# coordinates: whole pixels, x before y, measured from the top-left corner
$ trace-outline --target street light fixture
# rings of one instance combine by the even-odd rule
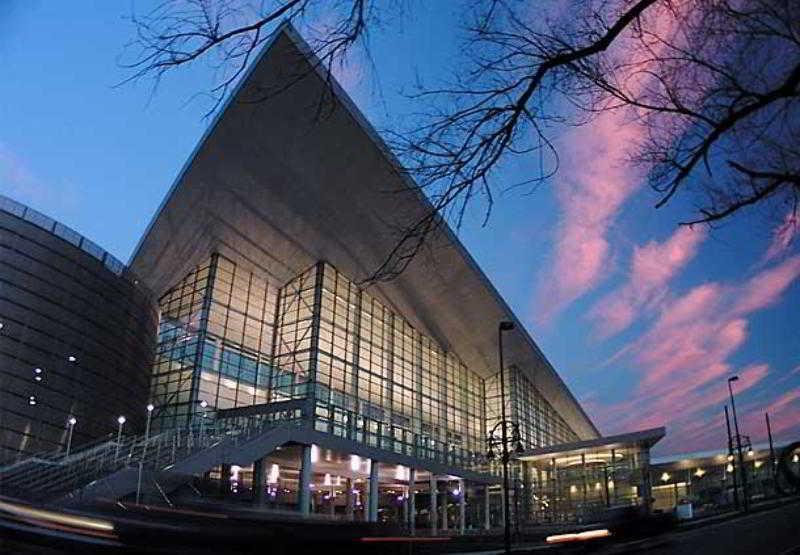
[[[69,417],[67,422],[68,426],[68,435],[65,456],[65,458],[69,457],[70,453],[74,427],[78,420],[73,416]]]
[[[488,458],[494,458],[492,447],[498,445],[493,435],[498,425],[501,426],[501,459],[503,471],[503,482],[504,530],[504,546],[506,554],[511,552],[510,526],[509,481],[508,465],[510,457],[509,451],[508,424],[505,405],[506,400],[504,375],[505,371],[503,345],[503,332],[514,330],[515,324],[510,321],[501,321],[498,326],[498,345],[500,381],[501,422],[497,424],[489,435],[489,448],[487,454]],[[518,429],[515,428],[515,435],[520,449]]]
[[[118,426],[117,442],[115,456],[115,461],[118,459],[119,455],[123,426],[126,421],[126,417],[121,415],[117,418]]]
[[[200,424],[200,440],[201,446],[204,442],[205,438],[205,429],[206,409],[208,405],[207,400],[201,400],[199,404],[202,409],[202,414]]]
[[[739,428],[737,415],[732,387],[732,383],[739,380],[738,374],[730,377],[727,381],[729,392],[736,436],[738,459],[739,464],[743,494],[743,506],[746,513],[749,509],[749,500],[747,480],[747,474],[745,470],[743,457],[741,437]]]
[[[143,465],[146,458],[150,429],[152,413],[154,409],[154,405],[151,403],[146,406],[147,412],[145,434],[142,449],[142,454],[139,463],[137,483],[136,500],[137,505],[140,501],[141,493],[141,485],[143,469]]]

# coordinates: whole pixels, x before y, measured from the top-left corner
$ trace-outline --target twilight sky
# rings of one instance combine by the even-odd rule
[[[612,114],[557,136],[563,168],[552,182],[533,191],[511,190],[499,197],[488,225],[481,228],[479,209],[459,233],[462,240],[501,291],[604,435],[665,424],[669,434],[655,452],[665,454],[724,448],[725,434],[722,406],[726,401],[726,376],[739,374],[737,405],[743,432],[760,441],[766,438],[763,413],[769,410],[776,438],[798,439],[800,426],[800,239],[792,241],[792,228],[779,225],[786,215],[753,211],[716,229],[676,227],[694,208],[696,199],[685,195],[661,210],[652,209],[657,197],[644,185],[641,172],[625,165],[626,147],[641,131]],[[129,2],[6,0],[0,8],[0,191],[77,229],[125,261],[208,123],[203,117],[209,103],[194,94],[208,88],[213,70],[202,64],[168,77],[153,96],[148,83],[113,87],[128,74],[117,65],[125,44],[133,37]],[[459,60],[457,2],[416,3],[413,13],[390,21],[370,36],[370,57],[357,50],[337,72],[345,89],[378,129],[394,128],[415,110],[402,95],[417,79],[436,84]],[[506,169],[502,177],[510,182],[539,168],[535,160]],[[154,2],[137,0],[132,4],[141,12]]]

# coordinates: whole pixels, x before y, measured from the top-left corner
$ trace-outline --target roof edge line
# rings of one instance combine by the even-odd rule
[[[368,135],[410,190],[414,192],[426,206],[433,208],[431,202],[407,171],[374,127],[355,104],[332,73],[327,70],[310,46],[290,23],[285,29],[286,33],[295,43],[302,52],[313,59],[313,67],[323,79],[329,82],[337,99]],[[575,406],[597,436],[602,435],[549,360],[536,343],[525,326],[517,316],[473,257],[459,239],[446,220],[442,219],[442,228],[450,241],[457,249],[467,264],[480,278],[489,291],[500,304],[502,308],[522,331],[525,341],[543,360],[552,374],[559,382]]]
[[[224,114],[241,91],[248,79],[255,70],[260,61],[274,44],[281,33],[293,28],[289,20],[283,20],[275,29],[269,37],[265,39],[260,51],[240,77],[236,85],[225,100],[218,106],[210,124],[206,128],[192,150],[168,189],[139,239],[127,261],[127,266],[131,266],[141,249],[145,240],[162,213],[192,164],[209,137],[216,128]]]

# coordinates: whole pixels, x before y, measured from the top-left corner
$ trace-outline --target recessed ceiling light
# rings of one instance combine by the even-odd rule
[[[75,356],[71,355],[68,356],[68,361],[71,362],[75,362],[77,360]]]

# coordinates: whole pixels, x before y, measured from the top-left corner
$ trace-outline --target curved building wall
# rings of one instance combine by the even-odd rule
[[[66,227],[33,210],[0,196],[0,376],[0,464],[9,462],[27,454],[66,448],[69,416],[77,418],[72,440],[73,446],[115,432],[119,415],[127,416],[126,430],[143,427],[157,323],[157,304],[120,262],[88,240]]]

